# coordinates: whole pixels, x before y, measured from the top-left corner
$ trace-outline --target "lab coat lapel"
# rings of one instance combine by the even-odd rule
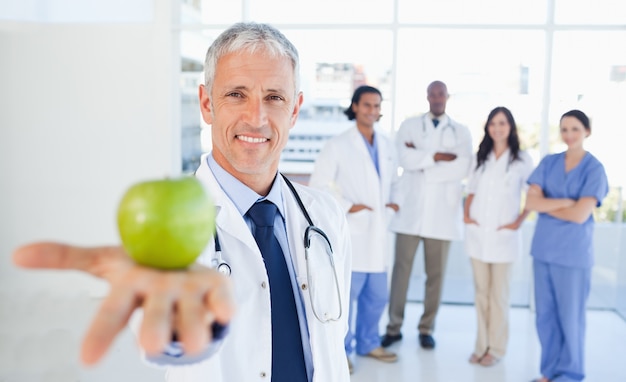
[[[389,148],[386,143],[383,139],[379,139],[378,142],[379,169],[380,173],[380,179],[379,183],[381,186],[381,190],[385,193],[383,185],[389,184],[392,175],[390,171],[396,170],[386,164],[389,162],[393,163],[392,153],[389,152]],[[385,202],[389,197],[385,195],[382,195]]]
[[[374,164],[367,148],[365,145],[364,139],[356,126],[352,130],[350,136],[350,142],[358,156],[358,162],[360,162],[364,165],[366,179],[363,180],[363,184],[371,185],[372,184],[380,184],[380,180]],[[379,150],[379,159],[381,158],[381,154]],[[379,148],[380,151],[380,145]]]
[[[429,145],[432,148],[439,151],[439,150],[446,151],[445,147],[442,147],[443,137],[444,130],[449,129],[450,120],[448,116],[444,114],[438,118],[439,122],[437,127],[435,127],[432,121],[430,113],[427,113],[423,119],[424,127],[429,132],[428,137],[430,137]]]
[[[290,251],[292,255],[292,259],[295,269],[298,278],[306,279],[306,270],[304,240],[304,233],[309,224],[299,206],[294,195],[287,185],[284,179],[280,175],[285,211],[285,215],[286,228]],[[315,201],[309,194],[298,193],[306,210],[311,211]],[[294,183],[294,187],[297,189],[298,185]],[[313,215],[310,219],[314,219]]]
[[[260,253],[255,241],[247,225],[236,207],[221,188],[218,183],[206,162],[206,157],[203,157],[201,166],[197,170],[196,175],[201,181],[209,193],[212,198],[216,208],[216,224],[219,230],[219,236],[226,234],[244,243],[251,250]]]

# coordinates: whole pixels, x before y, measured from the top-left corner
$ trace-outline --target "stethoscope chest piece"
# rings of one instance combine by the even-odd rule
[[[230,276],[232,271],[230,266],[227,263],[223,262],[217,266],[218,273],[219,272],[226,276]]]
[[[211,259],[211,267],[226,276],[230,276],[232,272],[232,269],[229,264],[224,261],[222,257],[221,246],[216,232],[214,237],[215,245],[215,257]]]

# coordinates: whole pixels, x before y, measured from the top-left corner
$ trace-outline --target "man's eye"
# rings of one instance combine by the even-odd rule
[[[236,97],[241,98],[242,96],[242,94],[237,92],[231,92],[233,93],[228,93],[227,96],[230,97]]]
[[[275,100],[282,101],[283,99],[283,97],[277,95],[273,95],[268,97],[271,100]]]

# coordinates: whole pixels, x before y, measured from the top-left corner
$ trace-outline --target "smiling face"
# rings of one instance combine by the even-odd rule
[[[589,136],[590,132],[583,124],[580,120],[572,116],[566,116],[561,119],[560,124],[560,132],[563,142],[567,145],[569,150],[577,149],[581,149],[583,145],[584,139]]]
[[[262,51],[251,53],[243,51],[226,54],[218,60],[211,94],[207,93],[205,86],[200,86],[200,102],[203,119],[212,126],[213,155],[217,163],[238,179],[261,195],[265,195],[271,185],[277,170],[281,152],[288,140],[289,131],[295,124],[303,99],[301,94],[296,94],[293,64],[287,57],[280,56],[272,57]]]
[[[380,94],[369,92],[362,94],[358,102],[352,104],[352,110],[355,114],[357,125],[366,128],[373,128],[375,122],[377,122],[381,115],[381,102],[382,100]]]
[[[488,133],[494,143],[494,146],[504,146],[508,145],[508,139],[511,131],[511,127],[508,120],[503,112],[499,112],[495,114],[488,124]]]

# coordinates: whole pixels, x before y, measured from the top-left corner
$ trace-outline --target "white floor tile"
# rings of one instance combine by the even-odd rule
[[[137,346],[129,329],[123,332],[102,362],[95,367],[81,366],[78,359],[79,345],[87,326],[100,302],[84,296],[12,296],[5,294],[0,297],[0,382],[57,382],[80,381],[97,382],[126,381],[158,382],[164,380],[163,371],[145,366],[139,360]],[[467,360],[473,348],[475,332],[475,313],[473,305],[453,305],[445,304],[441,306],[434,335],[438,345],[434,350],[426,351],[418,346],[416,326],[423,309],[421,304],[409,303],[406,309],[407,315],[403,329],[404,339],[389,349],[399,353],[400,359],[396,364],[386,364],[367,357],[354,357],[355,373],[352,377],[352,382],[527,382],[539,375],[539,346],[535,331],[533,313],[524,307],[511,309],[511,329],[508,353],[499,364],[489,368],[469,364]],[[587,349],[587,381],[626,382],[626,322],[613,311],[589,310],[588,314]],[[384,333],[387,318],[385,313],[380,326],[380,334]]]
[[[539,361],[540,349],[534,326],[534,314],[526,308],[512,308],[510,318],[510,337],[507,355],[495,366],[487,368],[469,363],[468,359],[473,349],[476,322],[474,307],[470,305],[442,305],[437,318],[437,327],[434,333],[437,347],[433,350],[424,350],[419,347],[416,328],[418,319],[422,312],[422,304],[407,303],[405,322],[403,328],[403,340],[391,346],[389,350],[397,352],[400,358],[396,364],[385,364],[370,358],[354,356],[355,372],[352,377],[352,382],[387,382],[391,381],[434,382],[527,382],[539,376]],[[611,382],[626,381],[626,322],[612,311],[598,311],[590,310],[588,314],[587,344],[586,351],[587,381],[607,381]],[[380,334],[385,333],[386,313],[380,325]]]

